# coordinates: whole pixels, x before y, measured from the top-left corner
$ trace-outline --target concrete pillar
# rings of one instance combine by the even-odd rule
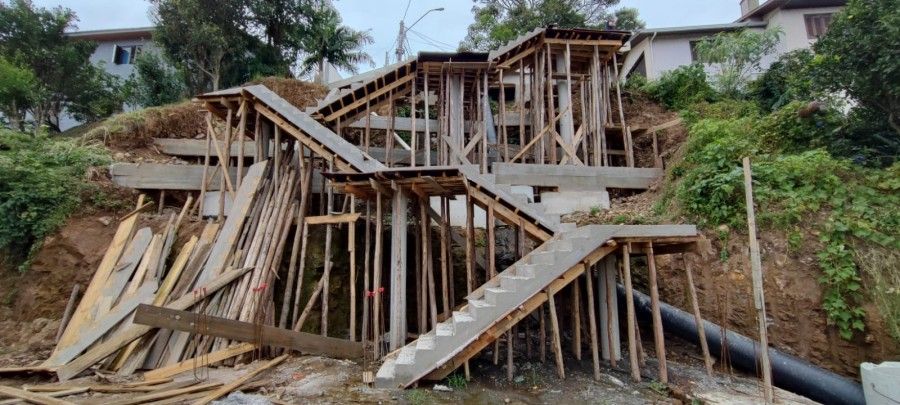
[[[394,190],[392,201],[391,255],[390,256],[390,281],[389,292],[390,296],[389,317],[389,346],[391,351],[398,349],[404,345],[407,334],[406,305],[407,235],[407,216],[408,198],[399,188]]]
[[[617,270],[616,266],[617,262],[615,256],[608,256],[599,263],[598,279],[600,324],[599,322],[602,359],[606,360],[610,360],[610,344],[612,344],[612,351],[617,361],[621,359],[621,349],[618,319],[619,319],[616,289]],[[610,331],[612,335],[610,340]]]
[[[566,111],[560,118],[560,135],[564,142],[569,145],[573,144],[575,131],[574,126],[573,111],[569,107],[571,104],[571,84],[567,79],[556,80],[558,96],[558,103],[557,112]],[[565,74],[567,71],[565,54],[556,54],[555,67],[554,71],[558,74]]]

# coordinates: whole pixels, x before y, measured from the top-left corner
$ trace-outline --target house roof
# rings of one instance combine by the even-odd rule
[[[749,21],[733,23],[706,25],[675,27],[670,27],[650,29],[644,29],[637,32],[631,39],[631,43],[636,44],[641,42],[647,38],[656,35],[673,35],[696,34],[709,34],[727,31],[731,31],[749,28],[765,28],[767,24],[762,21]]]
[[[847,0],[768,0],[740,17],[736,22],[743,22],[751,20],[760,20],[769,13],[777,9],[791,9],[804,8],[827,7],[838,7],[846,5]]]
[[[70,37],[75,38],[99,41],[104,41],[130,39],[149,39],[156,27],[151,26],[149,27],[123,28],[69,32],[65,34]]]

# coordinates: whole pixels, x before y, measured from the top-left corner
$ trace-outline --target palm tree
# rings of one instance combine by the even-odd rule
[[[368,31],[357,31],[342,25],[339,13],[328,4],[313,6],[308,14],[309,24],[300,29],[299,36],[299,48],[306,54],[300,64],[301,74],[308,74],[314,71],[318,71],[320,81],[324,81],[324,71],[326,62],[330,63],[337,68],[343,69],[358,74],[357,64],[368,63],[375,66],[371,56],[361,49],[365,46],[374,42]]]

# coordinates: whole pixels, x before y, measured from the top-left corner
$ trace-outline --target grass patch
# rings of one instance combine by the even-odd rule
[[[457,373],[455,373],[450,375],[447,379],[447,386],[455,390],[464,390],[467,386],[467,381],[464,375]]]

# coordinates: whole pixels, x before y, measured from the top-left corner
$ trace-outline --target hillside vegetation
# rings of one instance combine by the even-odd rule
[[[746,231],[745,206],[741,158],[751,157],[759,228],[785,231],[791,250],[815,246],[824,294],[822,305],[830,322],[846,340],[865,330],[863,302],[875,303],[892,336],[900,342],[900,164],[897,160],[900,136],[894,126],[895,115],[880,106],[893,104],[900,82],[879,80],[879,88],[858,83],[874,76],[862,73],[844,87],[836,87],[837,71],[855,68],[846,64],[848,50],[840,42],[856,31],[856,25],[896,20],[900,11],[868,9],[860,2],[851,2],[846,11],[837,16],[829,34],[815,46],[816,53],[803,51],[786,54],[755,80],[739,78],[738,92],[734,92],[734,78],[708,77],[701,64],[679,68],[650,83],[639,79],[627,83],[630,92],[640,93],[681,112],[689,132],[682,158],[669,168],[662,195],[654,210],[659,216],[682,216],[727,238],[731,229]],[[744,60],[718,59],[716,63],[734,63],[752,67],[766,51],[766,45],[748,40],[747,33],[725,34],[711,42],[712,46],[737,42],[752,49],[733,50],[732,54],[746,53]],[[867,69],[876,70],[892,62],[893,70],[883,74],[896,77],[897,54],[872,53]],[[886,34],[888,42],[897,41],[895,30]],[[729,89],[722,89],[719,83],[729,83]]]

